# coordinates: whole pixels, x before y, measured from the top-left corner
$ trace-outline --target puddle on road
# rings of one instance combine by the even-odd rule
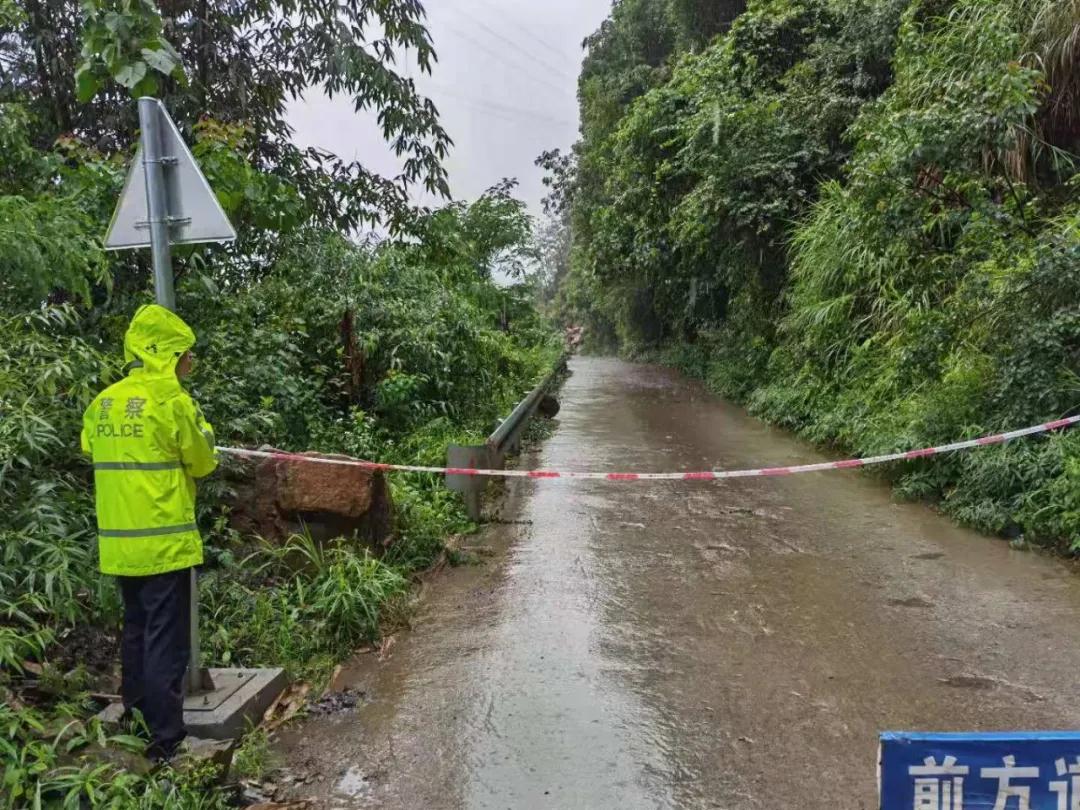
[[[350,767],[336,785],[336,791],[343,796],[353,799],[360,799],[370,794],[371,790],[371,785],[367,777],[358,765]]]

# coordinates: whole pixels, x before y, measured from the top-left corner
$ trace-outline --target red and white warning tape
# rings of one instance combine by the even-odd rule
[[[273,451],[261,451],[228,447],[218,447],[219,452],[243,457],[284,459],[313,463],[362,467],[373,471],[388,472],[416,472],[470,476],[547,479],[577,479],[621,481],[658,480],[714,480],[734,478],[782,476],[804,473],[856,468],[895,461],[916,459],[946,453],[1005,443],[1014,439],[1069,427],[1080,423],[1080,414],[1027,428],[934,447],[870,457],[802,465],[734,470],[714,470],[697,472],[641,473],[555,471],[547,470],[501,470],[435,467],[378,463],[359,460],[328,458]]]

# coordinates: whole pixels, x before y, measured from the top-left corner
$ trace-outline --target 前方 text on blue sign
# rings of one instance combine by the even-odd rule
[[[886,732],[880,736],[880,810],[1080,810],[1080,732],[925,733]]]

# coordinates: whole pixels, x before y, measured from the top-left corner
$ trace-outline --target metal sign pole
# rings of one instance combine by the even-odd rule
[[[168,209],[167,182],[164,167],[177,162],[176,155],[164,155],[162,147],[160,106],[157,98],[141,97],[138,102],[144,174],[145,178],[149,230],[156,298],[158,304],[171,310],[176,308],[170,244],[170,213]],[[187,677],[187,693],[192,694],[203,689],[199,632],[197,575],[193,566],[190,570],[190,613],[189,617],[190,649]]]
[[[157,304],[175,311],[175,299],[171,258],[166,182],[163,168],[166,161],[175,160],[175,156],[163,156],[160,129],[159,104],[156,98],[142,97],[138,103],[147,203],[153,269]]]

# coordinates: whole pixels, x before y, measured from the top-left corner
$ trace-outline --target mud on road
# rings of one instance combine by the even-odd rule
[[[489,527],[474,542],[491,550],[489,562],[442,574],[425,595],[415,629],[399,638],[384,661],[367,654],[352,662],[337,682],[364,696],[354,709],[314,717],[283,732],[277,751],[297,782],[285,792],[327,808],[747,808],[833,810],[876,807],[876,738],[882,729],[1077,728],[1080,720],[1074,689],[1080,665],[1080,582],[1064,564],[964,531],[921,505],[894,503],[886,487],[854,471],[794,477],[710,482],[622,483],[512,480],[502,514],[507,523]],[[578,358],[563,393],[560,427],[532,463],[551,469],[670,470],[782,465],[823,460],[813,449],[759,422],[669,370],[604,359]]]

